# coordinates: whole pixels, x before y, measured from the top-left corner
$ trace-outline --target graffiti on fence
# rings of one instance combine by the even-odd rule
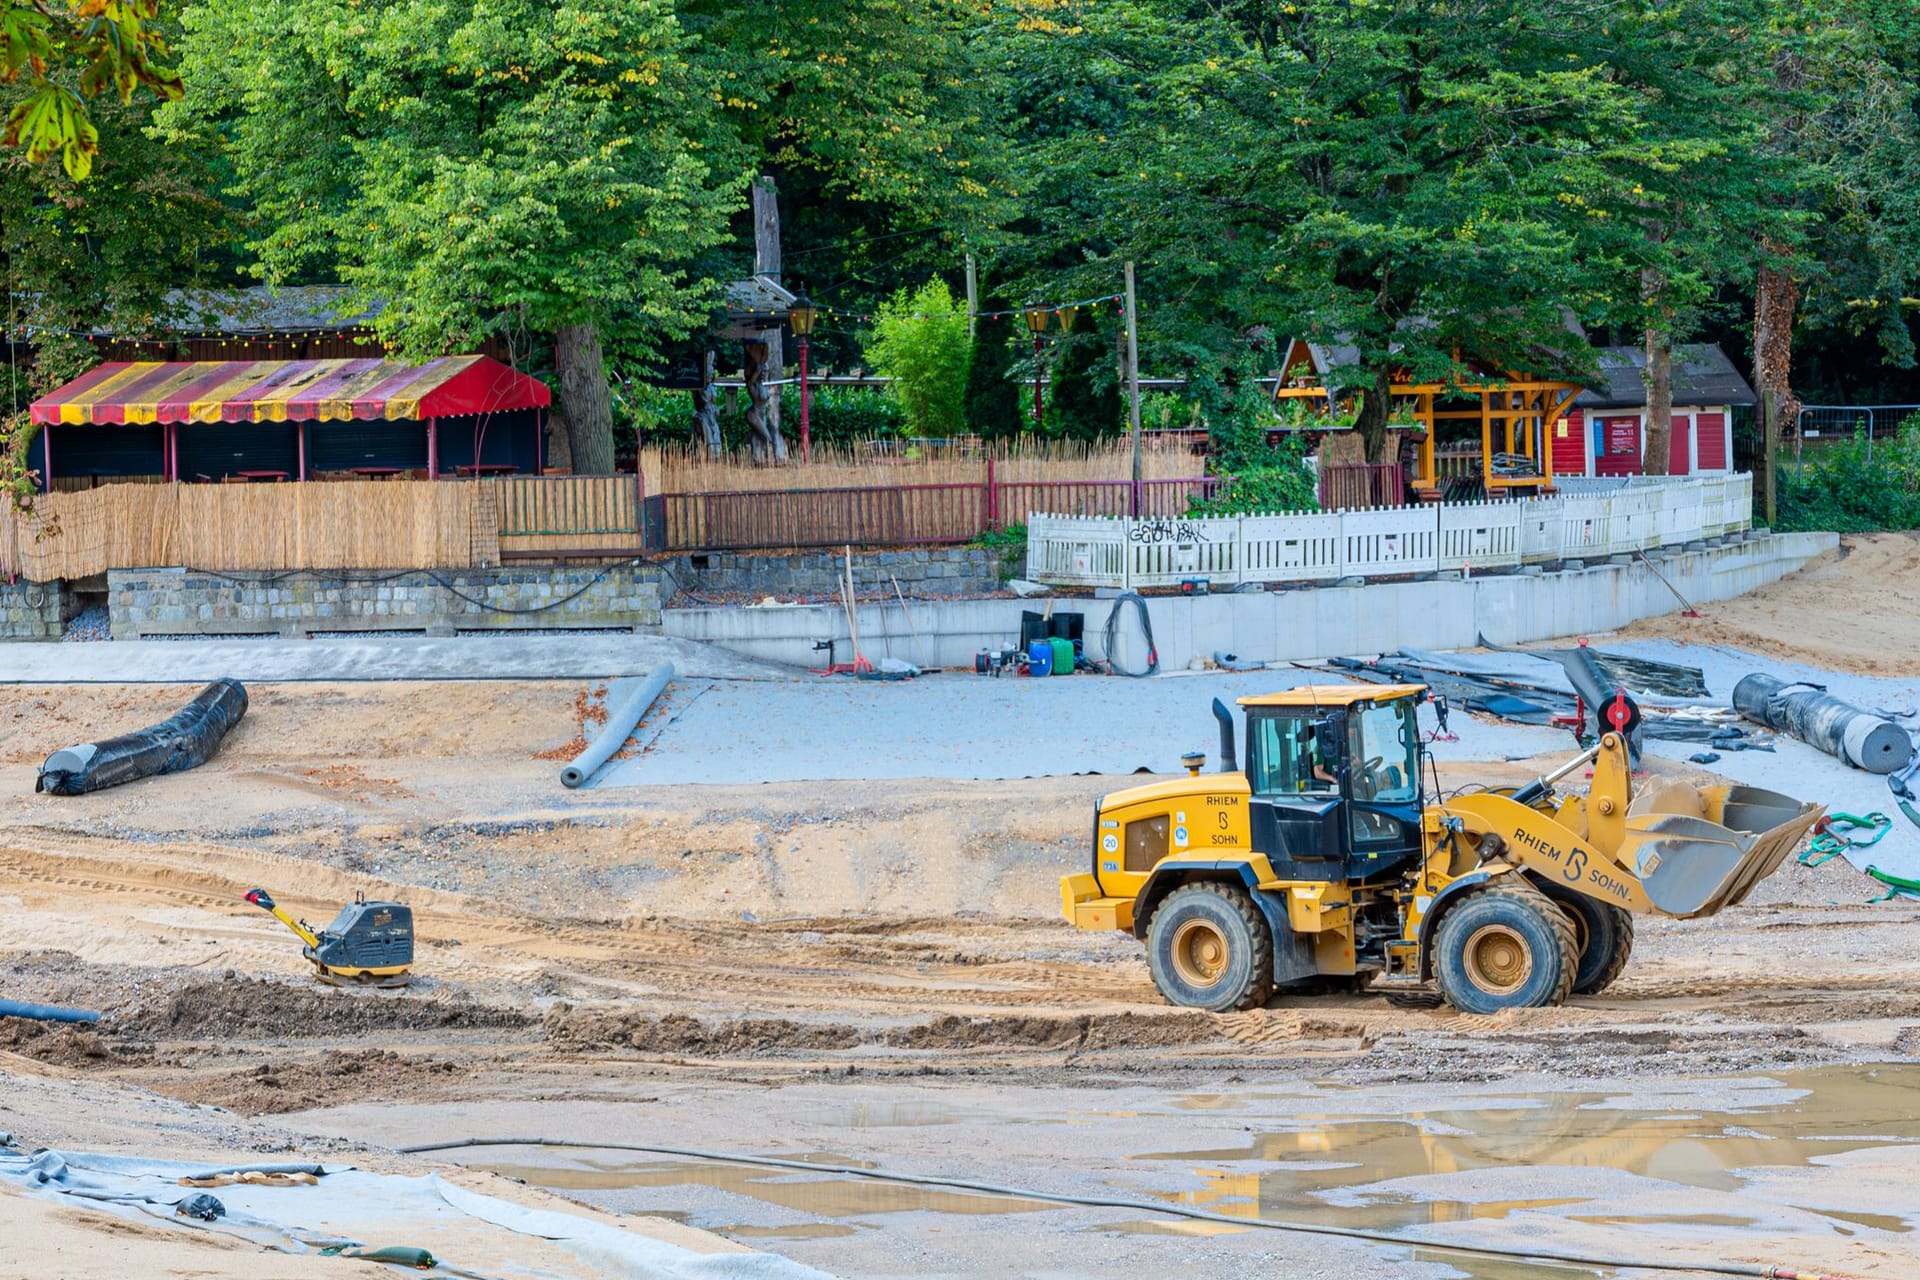
[[[1186,542],[1206,542],[1211,540],[1198,522],[1165,518],[1152,518],[1131,523],[1128,529],[1128,540],[1137,544],[1149,545]]]

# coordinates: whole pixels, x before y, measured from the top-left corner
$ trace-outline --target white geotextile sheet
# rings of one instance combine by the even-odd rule
[[[34,1195],[71,1204],[167,1221],[184,1230],[212,1231],[248,1239],[268,1249],[305,1254],[341,1242],[368,1249],[405,1245],[428,1249],[446,1270],[412,1274],[455,1274],[487,1280],[821,1280],[826,1274],[774,1254],[746,1252],[706,1254],[583,1215],[528,1207],[458,1187],[433,1174],[410,1177],[345,1168],[325,1172],[314,1185],[278,1186],[239,1184],[209,1189],[227,1213],[209,1224],[177,1215],[174,1205],[198,1192],[178,1184],[181,1177],[207,1171],[211,1166],[83,1152],[33,1152],[0,1145],[0,1180]]]

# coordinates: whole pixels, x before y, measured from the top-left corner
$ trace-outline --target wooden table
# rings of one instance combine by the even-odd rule
[[[457,474],[472,476],[492,476],[514,474],[521,469],[515,464],[482,464],[461,465],[456,467]]]
[[[248,482],[283,482],[289,479],[289,473],[281,470],[243,470],[232,473]]]
[[[392,467],[356,467],[350,469],[352,474],[363,478],[374,479],[383,479],[395,477],[404,473],[404,469]]]

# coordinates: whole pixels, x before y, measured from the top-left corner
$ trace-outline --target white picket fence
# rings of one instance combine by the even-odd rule
[[[1560,496],[1520,500],[1236,517],[1131,519],[1033,514],[1028,517],[1028,579],[1052,585],[1133,588],[1175,586],[1186,580],[1205,579],[1215,586],[1404,575],[1445,570],[1478,570],[1633,553],[1743,531],[1751,526],[1752,477],[1736,476],[1563,482]]]

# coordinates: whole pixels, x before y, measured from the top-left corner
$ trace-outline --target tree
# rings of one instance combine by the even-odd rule
[[[1019,388],[1012,379],[1014,329],[1011,318],[1002,316],[984,316],[978,319],[964,396],[964,421],[969,431],[986,439],[1001,439],[1017,436],[1024,427]]]
[[[1077,33],[1085,90],[1098,104],[1109,145],[1047,154],[1081,192],[1082,235],[1143,262],[1152,296],[1143,318],[1160,339],[1217,331],[1223,320],[1352,347],[1358,358],[1335,373],[1342,387],[1362,392],[1359,426],[1372,459],[1383,454],[1392,382],[1473,380],[1475,364],[1499,372],[1578,372],[1583,354],[1563,351],[1567,303],[1596,287],[1589,221],[1576,196],[1606,176],[1598,160],[1627,131],[1635,105],[1581,40],[1595,8],[1584,0],[1365,0],[1303,0],[1284,6],[1191,6],[1168,0],[1138,0],[1130,5],[1061,4],[1052,19]],[[1133,90],[1095,90],[1100,78]]]
[[[1863,0],[1776,0],[1761,59],[1773,78],[1761,154],[1774,181],[1766,197],[1775,217],[1753,246],[1757,259],[1753,305],[1753,367],[1762,437],[1762,501],[1766,520],[1775,519],[1773,460],[1780,432],[1799,411],[1791,380],[1793,341],[1803,297],[1811,300],[1815,320],[1858,332],[1872,325],[1890,362],[1908,367],[1914,362],[1905,301],[1920,273],[1920,111],[1911,87],[1920,69],[1920,19],[1910,7]]]
[[[184,13],[183,61],[196,93],[162,111],[173,138],[219,137],[261,221],[253,245],[262,275],[278,282],[337,272],[364,306],[380,308],[375,328],[400,351],[415,358],[471,347],[491,335],[550,337],[574,470],[591,473],[612,470],[612,427],[605,350],[634,365],[656,356],[663,342],[704,323],[717,290],[689,266],[725,236],[727,215],[740,204],[744,170],[711,109],[714,87],[688,63],[688,43],[667,0],[587,0],[563,7],[527,0],[394,0],[374,7],[349,0],[207,0]]]
[[[91,368],[100,359],[90,336],[101,329],[120,336],[157,335],[192,311],[196,286],[215,281],[219,254],[234,239],[236,215],[214,195],[218,184],[211,158],[198,148],[164,146],[150,135],[151,109],[147,103],[107,100],[92,113],[101,148],[88,178],[78,181],[59,167],[31,162],[23,150],[0,154],[0,330],[31,344],[33,362],[19,366],[28,376],[11,379],[0,417],[19,414],[18,435],[27,433],[22,396],[45,392]],[[167,347],[156,343],[149,358],[166,359]]]
[[[1101,332],[1096,317],[1077,311],[1058,352],[1045,409],[1044,428],[1049,435],[1080,441],[1093,441],[1113,436],[1120,429],[1122,411],[1114,331]]]
[[[1674,347],[1689,337],[1721,287],[1751,272],[1753,239],[1767,226],[1769,175],[1758,154],[1769,86],[1747,72],[1762,50],[1769,0],[1672,0],[1658,4],[1620,3],[1586,35],[1594,57],[1633,104],[1620,133],[1603,157],[1605,181],[1581,197],[1595,219],[1595,257],[1610,264],[1618,279],[1639,284],[1593,300],[1595,315],[1641,333],[1646,361],[1647,412],[1643,442],[1643,470],[1666,475],[1670,466]]]
[[[160,0],[5,0],[0,5],[0,84],[25,88],[10,105],[4,132],[4,145],[23,148],[28,162],[36,164],[59,152],[67,175],[77,181],[88,177],[99,149],[99,128],[87,103],[112,88],[124,107],[142,86],[162,98],[178,98],[182,92],[181,76],[160,62],[169,53],[159,27]]]
[[[963,407],[972,349],[966,312],[942,280],[933,279],[914,292],[902,290],[884,304],[877,316],[869,353],[879,373],[893,379],[893,390],[903,407],[910,433],[924,437],[949,437],[962,434],[966,426]]]

